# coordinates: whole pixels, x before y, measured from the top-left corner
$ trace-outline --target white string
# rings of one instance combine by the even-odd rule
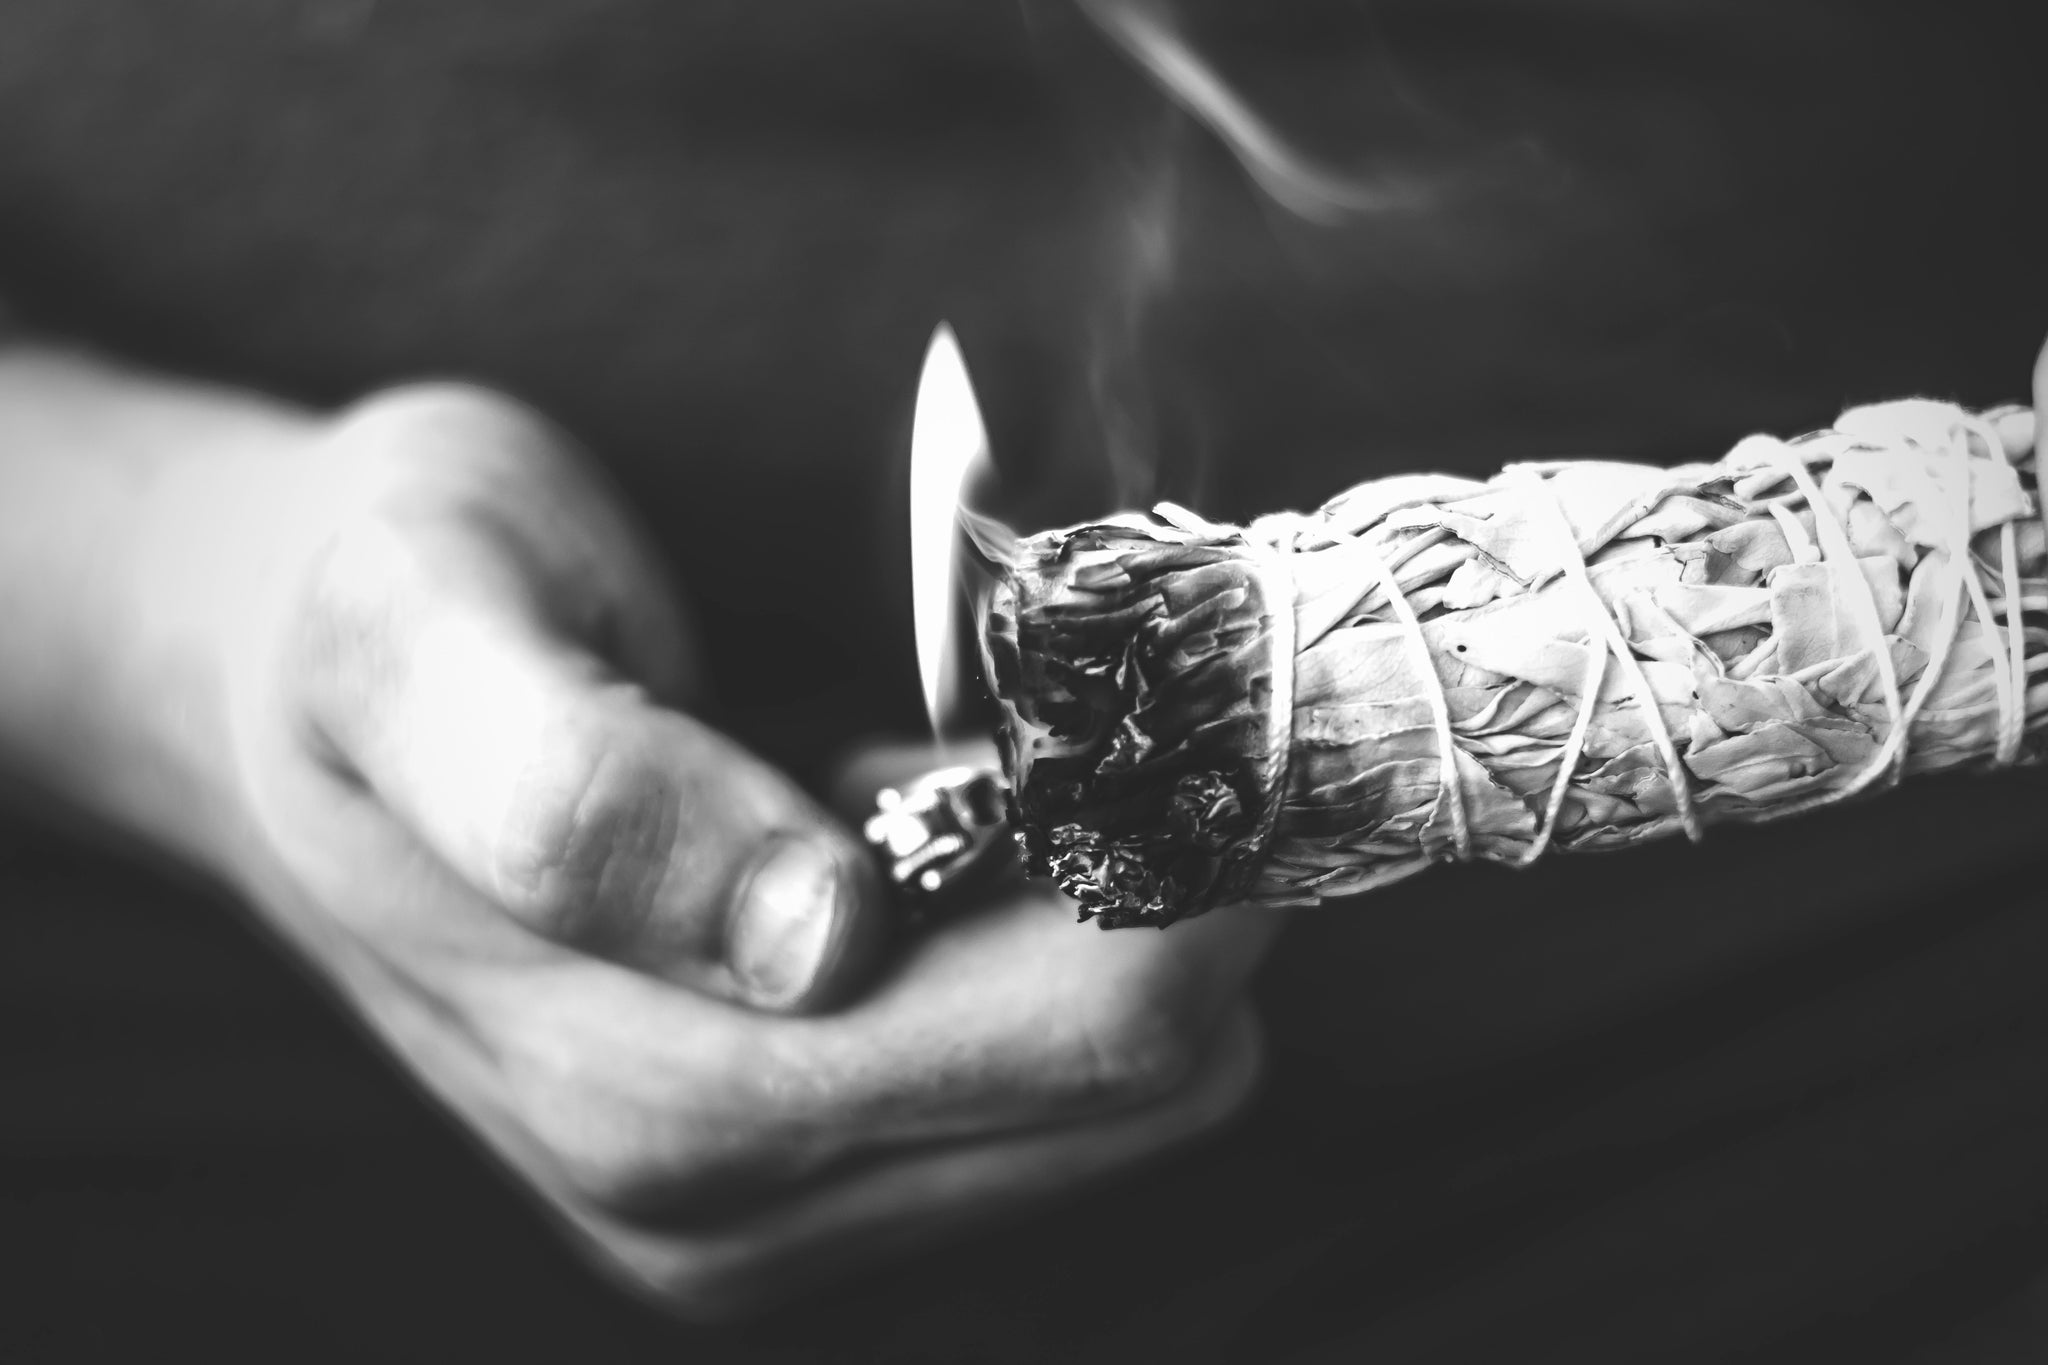
[[[1900,707],[1887,695],[1894,719],[1890,731],[1869,764],[1841,788],[1772,808],[1768,818],[1799,814],[1857,795],[1879,777],[1904,771],[1912,726],[1944,673],[1961,633],[1963,604],[1967,601],[1977,610],[1991,646],[2001,654],[1994,662],[1993,677],[2000,707],[1999,740],[1994,759],[2001,767],[2016,761],[2024,729],[2024,626],[2019,617],[2016,538],[2008,521],[2000,542],[2006,560],[2005,591],[2009,606],[2004,643],[1994,635],[1987,597],[1975,574],[1970,551],[1971,511],[1974,493],[1974,465],[1968,442],[1949,441],[1946,453],[1960,460],[1961,481],[1948,500],[1944,549],[1948,557],[1942,625],[1935,635],[1937,643],[1910,698]],[[1802,461],[1789,468],[1812,502],[1812,480]],[[1897,686],[1887,641],[1878,661],[1893,690]],[[1853,552],[1840,528],[1828,520],[1852,563]],[[1982,431],[1993,456],[2003,449],[1992,432]],[[1873,618],[1876,605],[1865,580],[1864,586]],[[1961,427],[1965,432],[1982,419],[1965,418]],[[1817,525],[1825,520],[1816,512]]]
[[[1890,735],[1901,735],[1905,714],[1889,640],[1877,607],[1875,593],[1862,570],[1846,531],[1796,448],[1781,442],[1771,442],[1770,460],[1788,473],[1811,507],[1823,558],[1836,581],[1837,601],[1845,594],[1876,665],[1890,720]],[[1906,751],[1903,739],[1882,766],[1872,763],[1845,789],[1826,794],[1832,800],[1842,799],[1888,772],[1895,783],[1903,768]],[[1853,579],[1857,589],[1851,593],[1841,586],[1846,579]]]
[[[1574,725],[1567,738],[1535,838],[1516,863],[1524,868],[1537,862],[1549,849],[1585,745],[1604,681],[1610,652],[1597,628],[1587,636],[1587,671],[1581,685],[1580,702]],[[1520,464],[1503,471],[1503,480],[1519,482],[1540,490],[1555,512],[1560,540],[1572,543],[1570,553],[1576,553],[1576,543],[1560,507],[1540,471],[1548,466]],[[1560,546],[1560,559],[1570,557]]]
[[[1533,475],[1542,488],[1541,502],[1548,506],[1554,520],[1560,567],[1572,584],[1586,599],[1596,635],[1605,645],[1599,652],[1603,675],[1588,691],[1595,694],[1604,678],[1604,659],[1609,653],[1619,662],[1634,693],[1672,793],[1676,815],[1688,839],[1697,844],[1704,834],[1691,800],[1689,775],[1664,722],[1659,705],[1646,676],[1606,603],[1593,584],[1584,555],[1556,489],[1545,479]],[[1561,812],[1562,798],[1555,789],[1541,839],[1547,847],[1551,824]],[[1590,724],[1590,704],[1582,699],[1581,722],[1574,730],[1573,741],[1583,744],[1583,729]],[[1577,751],[1567,751],[1567,769],[1559,777],[1568,779],[1570,767],[1577,762]]]
[[[2016,526],[2011,520],[2001,525],[2000,544],[2007,635],[2006,644],[2009,684],[2001,713],[2000,737],[1995,759],[1998,767],[2012,766],[2018,759],[2024,735],[2026,679],[2025,641],[2021,602],[2022,596],[2017,562],[2018,556]]]
[[[1973,569],[1963,575],[1965,587],[1982,628],[1988,646],[1994,653],[1992,676],[2000,710],[2000,733],[2002,738],[2015,704],[2014,690],[2004,641],[1999,639],[1987,594]],[[1973,468],[1966,441],[1962,445],[1962,457],[1966,473],[1962,503],[1952,524],[1951,538],[1954,556],[1967,567],[1971,565],[1970,529],[1972,504]]]
[[[2006,632],[2003,663],[2006,686],[2000,691],[2000,723],[1994,761],[1999,768],[2011,766],[2018,758],[2024,734],[2026,678],[2024,628],[2022,618],[2016,528],[2009,518],[2000,527],[2001,580]],[[1966,466],[1972,459],[1968,437],[1974,435],[1984,443],[1990,459],[2003,461],[2003,445],[1988,422],[1979,416],[1965,416],[1961,422],[1962,437],[1960,445]],[[1963,526],[1966,536],[1970,522],[1966,507]],[[1987,633],[1993,626],[1988,617],[1984,622]]]
[[[1581,757],[1604,681],[1609,652],[1604,643],[1590,633],[1587,641],[1588,671],[1583,683],[1580,706],[1563,752],[1537,836],[1519,861],[1522,866],[1533,864],[1546,853],[1551,843]]]
[[[1869,764],[1839,792],[1825,793],[1780,807],[1785,814],[1796,814],[1858,794],[1896,761],[1902,770],[1910,734],[1918,715],[1945,672],[1960,634],[1962,608],[1968,597],[1965,579],[1970,567],[1967,557],[1948,554],[1947,584],[1941,598],[1945,603],[1942,625],[1935,633],[1936,645],[1900,715]]]
[[[1471,832],[1456,758],[1455,741],[1449,712],[1448,697],[1420,621],[1398,583],[1394,572],[1370,544],[1353,536],[1379,586],[1385,591],[1409,642],[1414,663],[1425,683],[1437,733],[1442,793],[1449,799],[1455,858],[1467,862],[1471,855]]]
[[[1975,433],[1997,459],[2004,447],[1982,417],[1964,415],[1945,453],[1961,460],[1961,487],[1948,499],[1945,540],[1949,560],[1937,598],[1945,603],[1933,649],[1909,697],[1902,698],[1889,636],[1842,519],[1837,516],[1797,448],[1772,441],[1768,459],[1789,477],[1812,510],[1818,550],[1872,652],[1891,725],[1869,763],[1842,787],[1770,807],[1762,819],[1800,813],[1852,797],[1883,776],[1895,782],[1905,767],[1912,727],[1946,671],[1961,633],[1964,603],[1974,608],[1995,655],[1992,672],[2000,710],[1995,762],[2002,767],[2016,762],[2024,740],[2026,678],[2024,600],[2015,525],[2009,520],[2000,527],[2004,638],[1999,640],[1986,591],[1975,572],[1969,543],[1975,470],[1967,436]],[[1614,616],[1595,586],[1567,512],[1544,472],[1567,465],[1513,466],[1503,476],[1540,487],[1556,529],[1561,570],[1592,609],[1593,633],[1580,703],[1534,840],[1517,862],[1526,867],[1551,846],[1585,746],[1610,656],[1619,662],[1635,694],[1672,791],[1677,817],[1688,838],[1699,842],[1702,832],[1686,771],[1647,679]],[[1446,690],[1422,625],[1387,559],[1360,536],[1350,536],[1401,624],[1417,669],[1427,681],[1456,859],[1469,860],[1472,839]],[[1286,698],[1281,752],[1291,752],[1293,616],[1286,621],[1289,667],[1275,672],[1275,698]],[[1377,870],[1370,884],[1403,879],[1430,862],[1425,856]],[[1292,587],[1280,552],[1269,557],[1282,585]],[[2048,498],[2036,487],[2037,512],[2048,534]],[[1786,508],[1770,504],[1779,521],[1799,525]],[[1404,562],[1423,546],[1405,543],[1397,553]],[[1846,577],[1856,580],[1854,591],[1841,586]],[[2033,457],[2040,468],[2040,435]]]
[[[2044,546],[2048,546],[2048,404],[2038,398],[2041,387],[2037,381],[2036,390],[2037,398],[2034,413],[2030,455],[2035,477],[2034,495],[2037,517],[2044,535]]]
[[[1250,543],[1260,568],[1260,580],[1270,616],[1269,638],[1272,660],[1267,736],[1268,752],[1274,756],[1274,770],[1251,846],[1261,856],[1270,843],[1289,785],[1292,749],[1296,640],[1296,591],[1287,552],[1254,538]]]

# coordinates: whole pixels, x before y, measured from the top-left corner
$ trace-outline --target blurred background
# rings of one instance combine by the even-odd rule
[[[1749,431],[1808,431],[1853,402],[1918,393],[1979,405],[2022,399],[2048,323],[2048,64],[2009,4],[1875,5],[1833,0],[1270,0],[1266,3],[655,0],[8,0],[0,6],[0,293],[21,323],[155,365],[327,405],[426,374],[477,378],[535,402],[607,465],[688,586],[730,728],[813,781],[858,737],[923,726],[909,624],[903,484],[917,362],[937,320],[959,331],[993,436],[1004,517],[1031,529],[1168,496],[1219,519],[1312,505],[1361,478],[1553,456],[1712,459]],[[1927,782],[1866,808],[1526,873],[1452,869],[1302,919],[1267,975],[1276,1064],[1264,1105],[1228,1137],[1125,1185],[756,1327],[685,1332],[616,1297],[288,966],[208,892],[20,808],[0,816],[0,1345],[11,1359],[132,1358],[197,1344],[218,1358],[853,1360],[2039,1359],[2048,1332],[2048,908],[2041,893],[2048,790],[2026,775]]]

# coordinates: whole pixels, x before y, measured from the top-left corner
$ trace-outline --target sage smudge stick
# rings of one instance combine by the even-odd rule
[[[1664,468],[1605,460],[1514,466],[1490,481],[1416,474],[1361,483],[1311,514],[1275,514],[1242,528],[1211,523],[1172,505],[1022,539],[992,596],[983,642],[1016,824],[1028,859],[1104,926],[1163,925],[1228,902],[1298,906],[1362,892],[1451,859],[1527,864],[1551,851],[1613,848],[1723,822],[1771,820],[1891,786],[1907,774],[2033,761],[2048,744],[2048,538],[2039,515],[2034,414],[1909,399],[1848,410],[1832,428],[1788,441],[1753,435],[1715,463]]]

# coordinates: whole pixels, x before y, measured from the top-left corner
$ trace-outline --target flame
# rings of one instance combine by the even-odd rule
[[[1348,176],[1317,164],[1293,146],[1253,109],[1187,41],[1157,0],[1079,0],[1089,17],[1157,82],[1173,100],[1220,138],[1252,179],[1278,204],[1307,221],[1329,224],[1358,216],[1414,207],[1429,197],[1417,187],[1385,176],[1370,179]]]
[[[966,529],[983,555],[999,563],[1008,553],[1010,537],[1000,525],[963,509],[963,497],[972,480],[992,472],[986,434],[958,342],[950,326],[942,323],[932,335],[921,374],[912,432],[909,498],[914,637],[927,716],[935,738],[958,707],[961,683],[958,596],[962,581],[957,554],[961,529]]]

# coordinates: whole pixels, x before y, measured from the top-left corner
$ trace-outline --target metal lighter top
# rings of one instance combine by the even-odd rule
[[[930,898],[949,892],[1007,862],[1014,844],[1008,834],[1007,789],[1001,774],[992,768],[961,765],[935,770],[899,787],[882,789],[876,796],[876,813],[865,823],[864,836],[881,857],[890,882],[913,898]]]

